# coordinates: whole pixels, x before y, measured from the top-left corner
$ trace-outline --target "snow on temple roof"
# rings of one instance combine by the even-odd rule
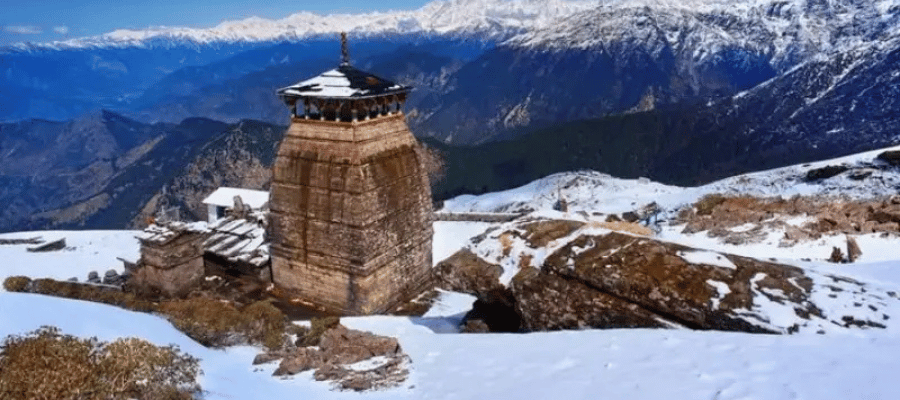
[[[239,196],[244,204],[254,209],[260,209],[269,201],[269,191],[264,191],[226,187],[220,187],[215,191],[203,200],[203,204],[225,207],[232,207],[234,204],[234,197]]]
[[[357,69],[347,64],[343,64],[337,68],[327,71],[315,77],[278,90],[278,94],[284,99],[291,98],[313,97],[322,98],[366,98],[408,92],[411,87],[400,85],[369,73]]]

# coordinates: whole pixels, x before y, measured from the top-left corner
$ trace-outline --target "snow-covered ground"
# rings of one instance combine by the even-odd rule
[[[879,330],[821,335],[805,334],[778,336],[680,330],[594,330],[522,334],[455,334],[455,326],[473,301],[470,296],[444,292],[433,309],[422,318],[376,316],[343,319],[349,327],[397,337],[412,360],[410,379],[399,388],[362,394],[332,391],[328,384],[313,381],[309,372],[285,380],[270,376],[276,365],[251,366],[258,349],[246,346],[214,351],[193,342],[161,318],[93,303],[0,291],[0,336],[23,333],[45,325],[55,325],[67,333],[106,340],[137,335],[159,345],[174,344],[200,359],[204,374],[201,381],[208,399],[301,398],[519,399],[523,398],[736,399],[891,399],[900,397],[900,388],[895,384],[896,370],[900,363],[900,336]],[[116,257],[134,258],[138,248],[132,231],[100,231],[92,232],[49,232],[6,234],[0,238],[50,237],[65,236],[73,249],[58,253],[27,253],[24,246],[0,246],[5,259],[0,276],[19,274],[65,278],[118,265]],[[435,255],[448,255],[490,224],[441,222],[436,223]],[[896,260],[870,264],[835,267],[842,273],[867,281],[875,280],[900,287],[900,268],[892,268]],[[70,267],[59,266],[65,260]]]
[[[327,384],[313,381],[309,372],[285,380],[270,376],[276,365],[251,366],[258,349],[245,346],[213,351],[198,345],[160,318],[98,304],[34,295],[0,292],[0,335],[26,332],[42,325],[54,325],[71,334],[108,340],[136,335],[159,345],[174,343],[184,351],[200,358],[204,374],[201,381],[207,399],[305,398],[514,399],[532,398],[611,399],[895,399],[900,395],[896,380],[900,338],[876,330],[847,334],[778,336],[680,330],[594,330],[523,334],[441,334],[444,320],[438,316],[427,318],[383,317],[344,318],[343,322],[349,327],[397,337],[412,360],[410,379],[400,388],[362,394],[332,391]]]
[[[421,318],[382,316],[343,318],[343,323],[349,327],[397,337],[412,360],[409,379],[399,388],[365,393],[336,392],[326,383],[314,382],[309,371],[285,380],[270,376],[277,365],[251,366],[258,349],[249,346],[212,351],[192,341],[161,318],[98,304],[0,290],[0,336],[25,333],[42,325],[55,325],[67,333],[106,340],[130,336],[141,337],[159,345],[172,344],[201,359],[205,399],[306,398],[510,399],[537,398],[596,399],[897,399],[900,393],[896,380],[900,359],[900,338],[894,330],[842,330],[824,334],[765,335],[685,330],[592,330],[521,334],[457,334],[456,326],[473,301],[472,296],[442,292],[436,305]],[[623,212],[655,200],[664,207],[691,203],[703,194],[731,190],[743,193],[768,193],[784,195],[822,192],[821,186],[806,188],[795,180],[816,164],[745,175],[698,188],[680,188],[643,181],[621,180],[595,173],[560,174],[511,191],[479,196],[464,196],[447,202],[448,211],[507,211],[524,205],[547,217],[590,220],[593,212]],[[91,232],[32,232],[0,235],[4,239],[43,236],[46,240],[66,236],[69,249],[52,253],[28,253],[25,245],[0,245],[0,278],[20,274],[34,277],[81,278],[92,270],[122,269],[117,257],[136,260],[139,248],[132,231],[99,231]],[[778,231],[759,244],[739,246],[727,245],[703,235],[686,235],[676,227],[663,229],[659,238],[710,250],[778,260],[825,273],[835,273],[900,291],[900,256],[894,250],[897,239],[862,236],[857,239],[865,252],[859,263],[844,266],[801,260],[800,254],[826,253],[844,239],[840,236],[796,245],[806,247],[778,248]],[[494,225],[484,223],[436,222],[433,260],[440,261]],[[828,186],[846,193],[892,194],[886,189],[849,187],[860,183],[838,178]],[[564,192],[572,211],[563,214],[550,210],[558,190]],[[876,152],[824,164],[866,162]]]
[[[20,275],[35,277],[43,277],[64,280],[75,277],[84,282],[90,271],[97,271],[102,278],[105,271],[113,269],[121,273],[124,266],[120,258],[133,262],[140,257],[139,243],[135,237],[140,231],[111,231],[58,231],[15,233],[0,234],[0,239],[28,239],[38,237],[48,243],[65,237],[67,248],[60,251],[41,253],[31,253],[26,250],[36,245],[0,245],[0,277]]]
[[[458,213],[473,212],[515,212],[523,210],[550,210],[561,194],[566,201],[572,218],[578,218],[577,212],[596,213],[620,213],[633,210],[654,201],[666,211],[694,202],[705,195],[715,193],[764,197],[780,196],[786,198],[796,195],[846,196],[852,198],[867,198],[900,194],[900,174],[889,171],[874,170],[869,178],[862,180],[851,180],[846,173],[818,182],[806,182],[804,178],[808,171],[826,166],[839,165],[862,167],[882,163],[876,159],[878,154],[888,150],[900,150],[899,146],[829,160],[745,174],[728,178],[698,187],[681,187],[665,185],[645,179],[622,179],[594,171],[584,171],[560,173],[540,179],[521,187],[499,192],[477,195],[464,195],[445,201],[442,211]]]

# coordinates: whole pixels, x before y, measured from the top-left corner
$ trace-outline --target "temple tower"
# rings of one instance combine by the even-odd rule
[[[338,68],[277,91],[292,112],[291,123],[279,148],[273,171],[270,202],[273,281],[277,286],[324,310],[345,315],[361,315],[383,312],[418,295],[430,284],[432,227],[432,208],[429,182],[416,148],[417,142],[407,127],[401,107],[411,89],[352,67],[347,56],[346,37],[342,34],[342,61]]]

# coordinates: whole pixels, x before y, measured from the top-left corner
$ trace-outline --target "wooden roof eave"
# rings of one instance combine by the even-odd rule
[[[412,87],[403,87],[405,88],[379,93],[380,94],[355,96],[348,97],[342,96],[325,96],[303,95],[296,95],[284,93],[280,93],[278,94],[282,99],[285,104],[290,105],[294,104],[299,100],[306,98],[328,100],[350,101],[359,100],[364,100],[390,96],[400,94],[408,94]]]

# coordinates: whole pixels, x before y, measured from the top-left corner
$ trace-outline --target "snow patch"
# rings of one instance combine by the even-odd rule
[[[730,269],[737,269],[736,265],[731,262],[727,257],[721,254],[709,251],[701,251],[680,251],[676,254],[689,263],[694,264],[699,264],[710,265]]]

